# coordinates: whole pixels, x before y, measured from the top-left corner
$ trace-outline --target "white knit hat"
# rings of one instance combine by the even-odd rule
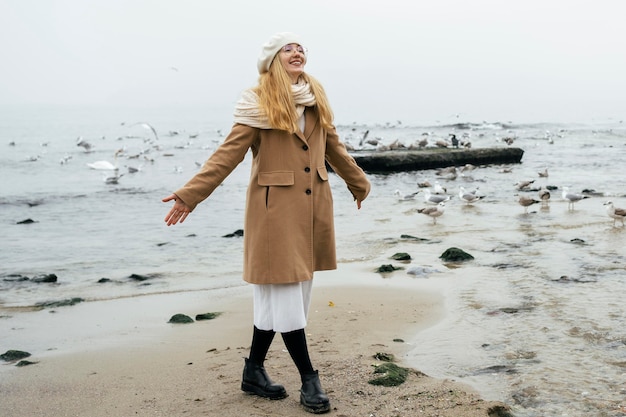
[[[289,32],[280,32],[272,36],[267,43],[264,44],[257,63],[259,74],[262,74],[269,71],[270,66],[275,56],[283,46],[293,43],[301,45],[300,41],[300,37],[296,34]]]

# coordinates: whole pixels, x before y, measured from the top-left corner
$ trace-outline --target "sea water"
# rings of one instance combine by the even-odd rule
[[[374,274],[377,267],[388,263],[404,269],[380,276],[380,280],[427,280],[445,293],[448,314],[436,325],[415,335],[405,360],[431,376],[458,380],[474,386],[484,398],[506,401],[518,416],[623,416],[626,409],[626,303],[622,302],[626,287],[626,228],[606,215],[604,203],[610,199],[619,207],[626,207],[626,189],[621,171],[626,155],[626,129],[619,119],[564,124],[499,122],[416,124],[398,122],[344,123],[337,126],[342,139],[355,148],[376,149],[375,143],[410,145],[425,137],[432,146],[452,133],[475,148],[516,146],[525,150],[521,164],[480,166],[459,172],[454,179],[431,170],[371,175],[372,192],[358,213],[344,183],[332,173],[339,262],[359,262]],[[6,325],[11,311],[27,309],[41,303],[79,297],[87,302],[148,294],[241,286],[242,238],[225,236],[243,228],[245,195],[250,165],[249,155],[208,200],[202,203],[183,225],[167,228],[162,220],[170,207],[160,200],[185,183],[222,141],[230,128],[229,109],[15,107],[3,109],[0,119],[0,223],[3,227],[0,248],[0,305]],[[452,196],[438,222],[416,211],[426,205],[420,192],[414,200],[400,201],[394,191],[406,194],[420,190],[418,184],[437,182]],[[526,210],[516,202],[521,194],[534,198],[540,186],[551,186],[551,200],[547,205],[536,204]],[[448,247],[460,247],[476,259],[462,264],[444,264],[439,257]],[[471,206],[457,198],[460,187],[478,190],[485,197]],[[589,196],[570,209],[561,196],[562,187]],[[118,171],[94,170],[88,164],[108,160]],[[402,264],[389,258],[396,252],[409,252],[412,262]],[[32,277],[55,273],[57,283],[33,283]],[[515,183],[533,179],[531,190],[517,190]],[[5,332],[1,348],[10,349],[11,332]],[[114,185],[104,180],[116,173],[121,176]],[[419,275],[409,273],[419,267],[427,273]],[[89,151],[78,145],[81,140],[91,145]],[[133,273],[148,279],[132,279]],[[538,176],[547,168],[548,177]],[[503,138],[515,140],[509,146]]]

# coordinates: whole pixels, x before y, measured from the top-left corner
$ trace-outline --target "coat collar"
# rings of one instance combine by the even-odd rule
[[[315,107],[306,107],[304,114],[305,118],[305,129],[302,133],[299,129],[296,134],[303,142],[307,143],[309,138],[310,137],[318,122],[317,112]]]

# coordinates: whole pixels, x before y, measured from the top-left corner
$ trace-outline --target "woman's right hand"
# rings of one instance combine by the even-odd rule
[[[175,201],[174,205],[171,209],[166,216],[164,220],[168,226],[174,225],[178,223],[178,222],[183,223],[186,218],[191,211],[191,210],[176,194],[172,194],[167,197],[162,199],[163,202]]]

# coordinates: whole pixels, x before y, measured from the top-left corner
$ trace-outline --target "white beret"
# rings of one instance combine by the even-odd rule
[[[258,59],[257,65],[259,74],[262,74],[269,71],[269,68],[275,56],[280,50],[284,46],[288,44],[295,43],[301,45],[300,41],[300,37],[296,34],[289,32],[281,32],[272,36],[267,43],[263,45],[261,53]]]

